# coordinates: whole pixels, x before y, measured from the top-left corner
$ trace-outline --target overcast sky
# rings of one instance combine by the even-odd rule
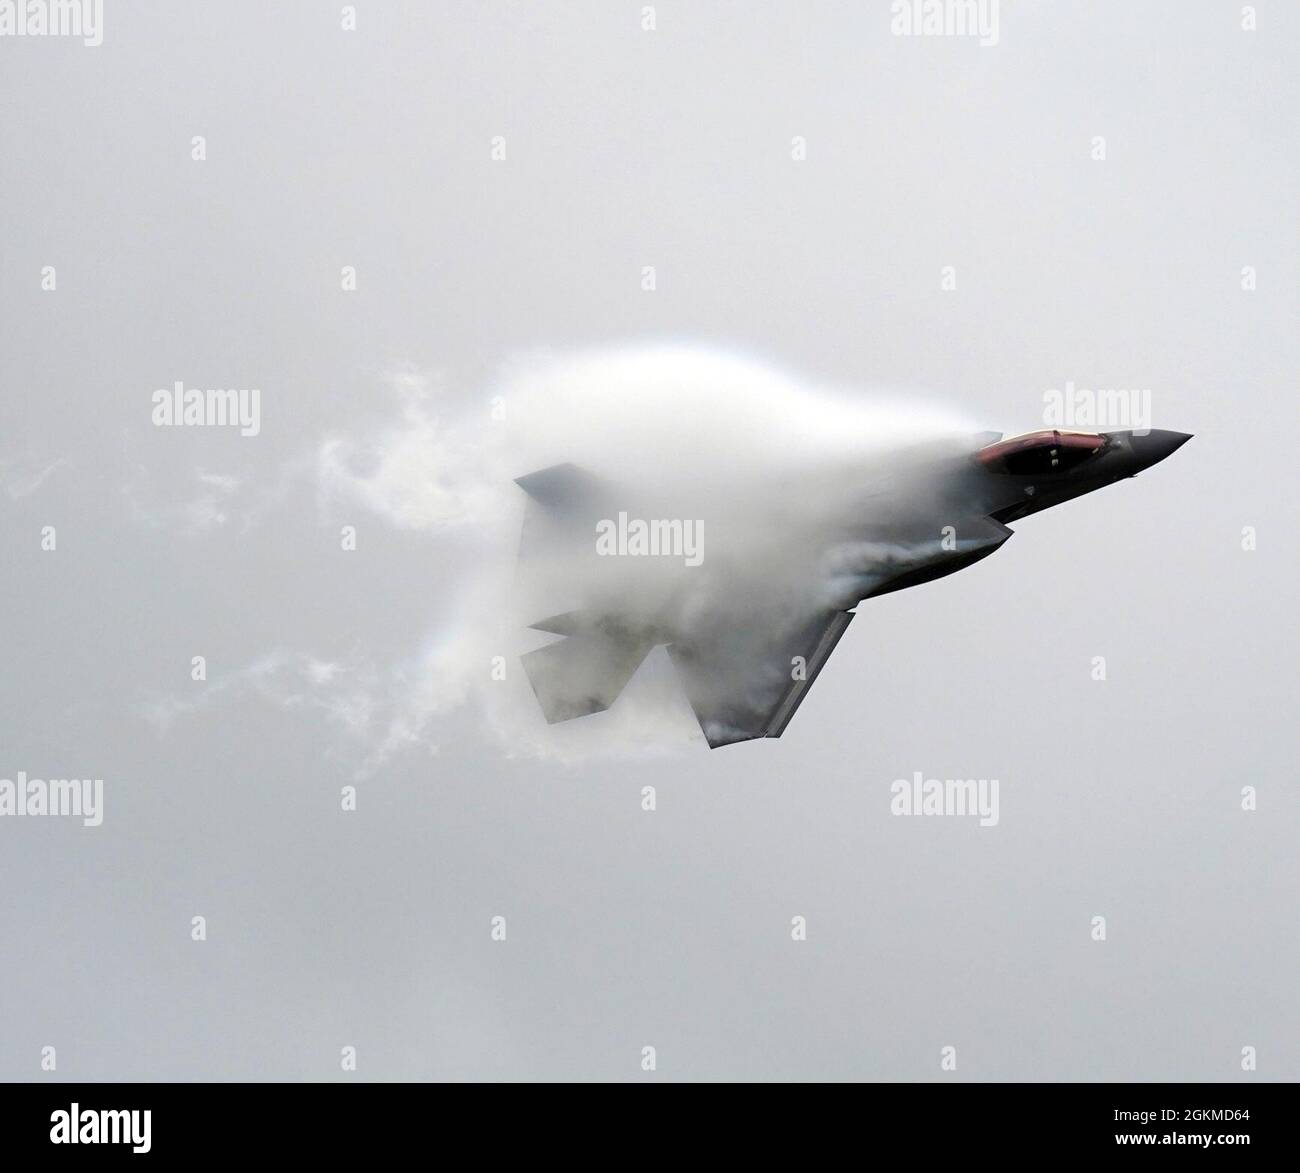
[[[519,3],[359,3],[354,31],[333,3],[108,3],[100,47],[65,38],[0,38],[0,648],[0,778],[103,778],[103,821],[0,817],[0,1079],[720,1079],[1220,1080],[1300,1078],[1296,721],[1297,130],[1300,11],[1264,2],[1250,32],[1235,2],[1002,3],[997,38],[892,36],[888,3],[660,2]],[[784,737],[708,752],[686,708],[670,743],[607,737],[598,754],[551,752],[501,726],[486,658],[460,645],[507,483],[474,486],[475,430],[542,359],[687,343],[870,403],[881,388],[1007,434],[1040,427],[1049,388],[1148,388],[1154,425],[1196,434],[1179,454],[1136,479],[1026,520],[998,555],[955,577],[866,603]],[[890,785],[914,774],[1000,780],[1000,821],[891,816]],[[152,396],[176,384],[260,390],[260,430],[154,426]],[[671,687],[658,660],[632,689]]]

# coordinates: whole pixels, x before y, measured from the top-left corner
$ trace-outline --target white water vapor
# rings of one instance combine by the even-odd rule
[[[153,698],[140,709],[161,734],[177,719],[250,693],[289,711],[315,713],[328,724],[361,777],[374,775],[398,752],[436,751],[445,732],[460,726],[467,711],[490,728],[505,755],[567,759],[670,752],[702,743],[699,726],[663,646],[654,646],[607,710],[548,726],[520,657],[563,639],[564,624],[598,621],[640,631],[639,646],[663,645],[662,632],[726,650],[740,666],[710,683],[717,697],[755,700],[764,685],[742,666],[772,630],[799,628],[817,609],[850,607],[890,566],[906,562],[916,550],[867,540],[853,526],[871,512],[875,480],[897,474],[907,448],[975,430],[971,421],[912,394],[822,388],[754,360],[697,347],[656,346],[519,357],[485,387],[459,388],[444,379],[403,369],[388,378],[394,409],[369,423],[325,434],[310,453],[287,461],[271,486],[200,470],[194,499],[139,506],[138,519],[192,536],[235,522],[244,532],[310,481],[323,524],[373,519],[397,533],[427,538],[437,550],[442,590],[435,614],[409,634],[409,651],[394,660],[376,651],[366,614],[348,654],[278,646],[214,679],[200,698]],[[679,523],[700,540],[699,558],[597,556],[597,527],[621,515]],[[601,497],[575,508],[548,509],[529,499],[514,479],[558,465],[575,466]],[[137,466],[125,492],[136,501],[146,470]],[[543,631],[531,626],[555,616],[569,617]],[[519,539],[526,517],[530,540],[524,557]]]
[[[432,617],[428,638],[441,652],[402,667],[403,697],[389,721],[389,740],[418,741],[451,709],[468,699],[495,730],[507,754],[572,758],[657,751],[700,741],[699,730],[661,649],[649,656],[610,710],[548,727],[542,717],[518,656],[555,639],[528,626],[563,610],[602,608],[639,622],[669,616],[677,628],[706,634],[719,618],[743,609],[794,616],[836,589],[846,566],[820,546],[829,524],[839,522],[902,448],[976,429],[953,411],[901,393],[823,388],[750,359],[696,347],[662,346],[522,357],[507,365],[486,393],[467,398],[434,379],[406,372],[393,377],[399,415],[367,436],[327,436],[316,454],[316,479],[322,509],[360,506],[394,528],[467,539],[475,554],[461,570],[458,613]],[[688,569],[672,558],[593,558],[586,518],[582,521],[583,549],[544,551],[516,569],[516,553],[526,497],[513,478],[559,464],[573,464],[614,489],[613,500],[634,514],[706,520],[704,565]],[[421,671],[442,677],[421,683]]]

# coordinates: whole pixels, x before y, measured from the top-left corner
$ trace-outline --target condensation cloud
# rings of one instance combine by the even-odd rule
[[[975,424],[927,398],[898,391],[822,387],[751,358],[696,347],[660,346],[523,356],[506,365],[490,386],[468,394],[439,379],[403,372],[392,379],[398,414],[366,436],[328,436],[316,454],[317,483],[323,506],[340,501],[362,506],[397,529],[462,534],[472,554],[462,561],[456,613],[432,616],[426,639],[439,650],[419,660],[419,671],[461,677],[462,687],[414,682],[400,725],[408,737],[447,711],[448,697],[469,699],[495,730],[506,753],[570,756],[654,751],[698,741],[698,731],[663,655],[651,654],[610,711],[547,727],[519,665],[519,655],[557,638],[528,627],[558,611],[595,608],[640,622],[671,607],[675,624],[706,636],[717,618],[742,607],[797,613],[834,592],[845,567],[822,549],[826,525],[842,518],[910,445],[975,430]],[[592,517],[578,517],[575,541],[536,548],[515,562],[527,498],[513,478],[560,464],[573,464],[609,488],[605,510],[701,524],[705,555],[697,568],[677,559],[596,558]]]

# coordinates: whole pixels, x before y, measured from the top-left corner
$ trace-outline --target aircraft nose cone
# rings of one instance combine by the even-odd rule
[[[1143,434],[1133,434],[1130,439],[1130,444],[1137,461],[1139,470],[1147,468],[1167,457],[1192,438],[1191,434],[1168,430],[1155,429]]]

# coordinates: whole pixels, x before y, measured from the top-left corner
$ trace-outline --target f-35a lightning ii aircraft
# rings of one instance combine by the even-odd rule
[[[525,670],[547,720],[554,723],[600,712],[612,704],[649,651],[665,645],[710,748],[783,734],[863,600],[947,576],[992,554],[1012,535],[1008,523],[1132,476],[1169,456],[1191,436],[1167,430],[1106,432],[1041,430],[1007,439],[990,432],[909,450],[865,475],[833,510],[818,514],[816,524],[804,524],[797,510],[762,527],[780,558],[763,558],[761,569],[746,574],[755,557],[738,557],[726,548],[728,518],[710,520],[711,531],[724,534],[720,549],[646,594],[626,572],[603,589],[589,590],[576,608],[530,624],[564,638],[522,656]],[[565,559],[554,554],[567,543],[588,552],[617,515],[625,532],[629,500],[615,487],[570,464],[534,472],[516,480],[530,498],[521,545],[521,562],[539,558],[563,578]],[[787,496],[822,499],[821,489],[812,475]],[[654,516],[681,518],[666,501]]]

